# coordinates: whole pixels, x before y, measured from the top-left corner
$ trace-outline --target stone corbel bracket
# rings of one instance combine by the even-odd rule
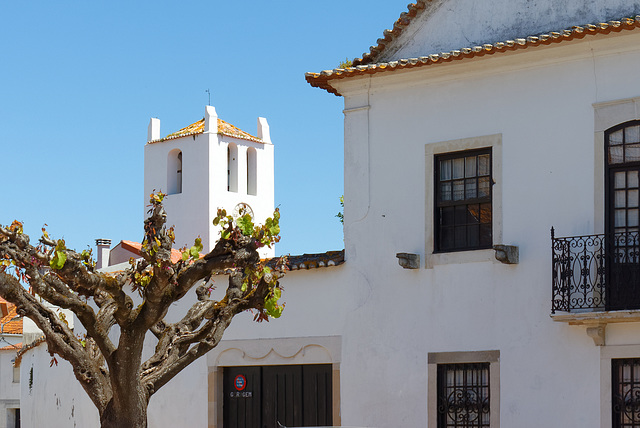
[[[599,324],[601,325],[589,326],[586,329],[587,335],[592,338],[596,346],[605,346],[605,332],[606,324]]]
[[[398,258],[398,262],[400,266],[406,269],[420,269],[420,255],[411,253],[397,253],[396,256]]]
[[[519,264],[519,250],[518,246],[500,244],[492,246],[495,251],[495,258],[499,261],[506,264]]]

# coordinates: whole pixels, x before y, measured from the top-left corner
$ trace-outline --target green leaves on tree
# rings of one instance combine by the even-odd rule
[[[339,199],[341,207],[341,211],[338,212],[335,217],[337,217],[342,225],[343,223],[344,225],[344,195],[341,195]]]
[[[200,253],[203,249],[202,241],[200,237],[195,239],[194,246],[190,247],[187,251],[185,246],[182,250],[182,261],[186,261],[190,258],[197,261],[200,257]]]
[[[84,265],[90,267],[95,267],[95,263],[92,258],[92,251],[91,249],[87,249],[82,251],[81,256],[81,260]]]
[[[254,225],[251,218],[251,215],[247,214],[245,214],[237,219],[236,222],[243,235],[248,236],[252,236],[254,229]]]
[[[14,220],[9,228],[10,231],[15,232],[19,235],[22,234],[23,234],[23,223],[20,222],[16,220]]]
[[[250,214],[245,214],[235,219],[226,213],[225,209],[218,209],[217,215],[213,221],[213,225],[222,227],[221,238],[226,240],[230,239],[234,239],[235,234],[239,233],[253,238],[257,241],[258,247],[268,246],[269,247],[280,240],[280,228],[279,223],[280,215],[279,210],[277,207],[272,217],[267,218],[264,225],[255,225]]]
[[[159,193],[154,193],[150,194],[150,204],[155,205],[162,203],[163,200],[166,195],[161,192],[157,192]]]
[[[274,287],[269,295],[265,299],[264,307],[266,314],[273,318],[279,318],[283,311],[284,307],[284,303],[280,305],[277,303],[281,296],[281,289],[278,287]]]
[[[50,261],[50,267],[55,270],[59,270],[63,268],[65,263],[67,259],[67,256],[64,251],[66,250],[65,243],[63,239],[57,240],[57,244],[54,250],[54,257]]]
[[[191,247],[189,251],[189,255],[194,259],[198,259],[200,255],[200,253],[203,249],[203,244],[202,246],[201,238],[197,237],[195,240],[194,246]]]

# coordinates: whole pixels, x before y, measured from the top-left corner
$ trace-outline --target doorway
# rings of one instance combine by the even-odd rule
[[[332,426],[332,368],[331,364],[312,365],[250,366],[224,368],[223,383],[223,408],[224,428],[271,428],[294,427]]]

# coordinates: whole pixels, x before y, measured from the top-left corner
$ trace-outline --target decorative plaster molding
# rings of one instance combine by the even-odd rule
[[[264,339],[224,340],[207,355],[209,367],[265,365],[312,364],[339,364],[341,360],[341,336],[315,336],[313,337],[297,337]]]
[[[242,349],[234,347],[226,349],[219,354],[216,360],[216,366],[220,365],[224,366],[229,364],[224,364],[227,357],[231,357],[231,360],[235,363],[232,365],[256,365],[265,363],[265,360],[270,360],[270,363],[265,365],[273,365],[275,360],[279,364],[290,364],[292,360],[298,357],[302,359],[309,354],[313,357],[314,363],[333,363],[331,353],[323,346],[316,344],[311,344],[300,347],[297,351],[290,355],[285,354],[277,351],[272,347],[265,353],[261,355],[254,356]],[[327,358],[324,362],[319,354],[311,351],[313,349],[321,349]]]

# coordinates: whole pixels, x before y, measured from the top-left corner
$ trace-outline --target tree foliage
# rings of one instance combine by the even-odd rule
[[[341,210],[337,213],[335,217],[336,217],[339,219],[340,223],[344,225],[344,195],[341,195],[339,199]]]
[[[255,321],[281,316],[284,305],[280,303],[281,289],[278,280],[285,272],[285,260],[281,259],[267,265],[259,259],[258,249],[279,241],[279,210],[262,225],[254,225],[250,215],[242,213],[236,220],[221,209],[213,223],[221,227],[221,237],[211,252],[201,257],[202,242],[197,238],[191,248],[182,248],[182,257],[175,264],[170,258],[175,237],[173,228],[167,228],[162,193],[151,194],[149,216],[145,221],[141,259],[131,259],[127,269],[116,274],[101,273],[96,269],[89,250],[78,253],[66,247],[63,239],[52,239],[44,228],[38,243],[33,246],[18,220],[6,227],[0,226],[0,296],[17,306],[18,313],[33,320],[43,333],[50,353],[70,362],[76,377],[98,409],[102,427],[135,428],[146,427],[147,406],[152,395],[188,365],[216,346],[235,315],[246,310],[253,311]],[[196,301],[178,322],[170,323],[164,319],[171,305],[185,296],[190,290],[195,290]],[[64,318],[48,305],[42,304],[40,298],[59,308],[71,310],[86,330],[86,336],[78,337]],[[224,298],[211,300],[211,275],[228,274],[228,284]],[[158,338],[155,351],[149,359],[142,361],[143,341],[148,330]],[[110,334],[117,329],[119,334]]]

